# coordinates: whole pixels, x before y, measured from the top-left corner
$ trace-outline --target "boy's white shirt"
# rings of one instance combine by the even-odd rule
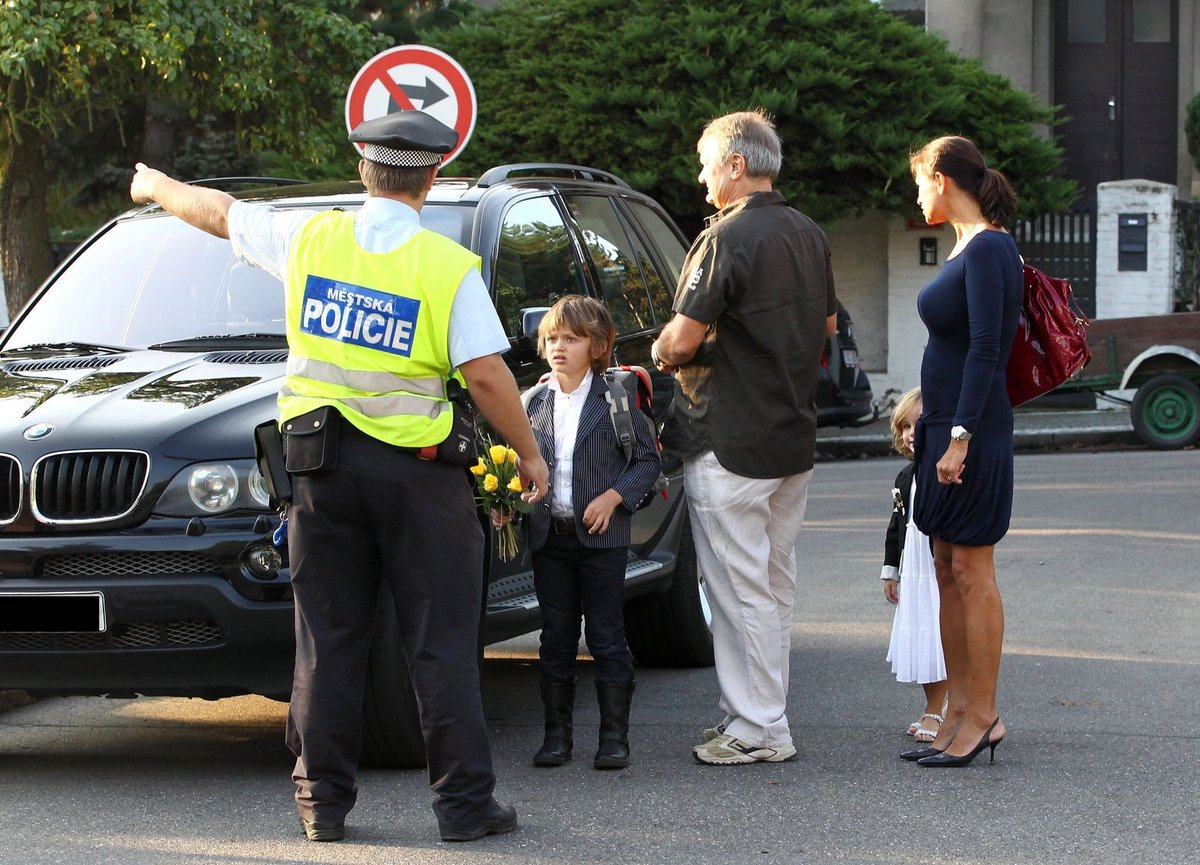
[[[581,414],[592,385],[593,371],[589,368],[577,388],[569,394],[562,391],[557,375],[551,374],[547,386],[555,392],[554,401],[554,444],[555,450],[554,475],[551,481],[551,516],[558,518],[574,518],[572,496],[573,456]]]

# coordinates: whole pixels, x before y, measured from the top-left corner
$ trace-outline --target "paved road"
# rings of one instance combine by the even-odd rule
[[[1019,456],[1015,525],[997,554],[1008,620],[1000,702],[1010,732],[993,765],[943,771],[924,770],[894,758],[907,742],[901,731],[917,710],[917,688],[895,684],[883,660],[890,620],[877,577],[891,482],[900,459],[844,461],[819,465],[801,541],[800,605],[796,615],[791,716],[800,758],[790,764],[715,768],[695,765],[687,751],[702,726],[716,718],[712,670],[641,670],[634,711],[633,766],[625,772],[596,773],[585,758],[556,771],[529,767],[539,728],[531,639],[496,646],[486,666],[486,698],[503,794],[518,804],[523,824],[514,835],[456,847],[438,843],[423,774],[365,771],[346,844],[306,845],[294,831],[280,704],[254,698],[219,701],[66,699],[44,701],[0,715],[0,864],[59,863],[397,863],[630,863],[634,865],[809,865],[948,865],[1072,863],[1182,865],[1195,862],[1200,836],[1197,803],[1200,751],[1195,725],[1200,698],[1200,597],[1196,581],[1200,544],[1200,452],[1110,451]],[[582,700],[578,718],[584,756],[597,721],[591,700]]]

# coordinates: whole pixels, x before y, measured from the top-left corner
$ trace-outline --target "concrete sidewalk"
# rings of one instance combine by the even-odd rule
[[[1101,410],[1089,409],[1024,408],[1015,410],[1014,449],[1019,452],[1054,450],[1129,447],[1145,447],[1132,428],[1128,407]],[[869,425],[855,428],[825,427],[817,431],[817,460],[838,459],[888,455],[892,453],[888,414]]]

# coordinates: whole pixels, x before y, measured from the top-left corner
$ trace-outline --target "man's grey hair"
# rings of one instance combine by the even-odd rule
[[[752,177],[767,177],[773,182],[777,179],[782,161],[781,142],[770,116],[760,108],[755,110],[731,113],[712,120],[704,129],[697,144],[697,151],[701,152],[708,139],[717,142],[717,156],[719,164],[723,164],[735,153],[741,154],[746,162],[747,174]]]
[[[427,185],[432,167],[402,167],[385,165],[364,159],[362,178],[369,194],[402,194],[415,198],[419,197]]]

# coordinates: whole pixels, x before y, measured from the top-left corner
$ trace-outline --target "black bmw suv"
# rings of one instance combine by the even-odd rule
[[[0,689],[23,689],[35,694],[219,697],[249,693],[287,699],[293,664],[293,617],[285,551],[271,541],[278,522],[254,458],[253,427],[277,415],[275,400],[287,357],[282,288],[276,278],[236,260],[228,242],[209,236],[152,207],[129,212],[106,225],[64,261],[0,339]],[[440,178],[421,213],[422,224],[474,250],[513,348],[505,355],[520,385],[532,385],[544,369],[525,323],[563,294],[584,292],[606,302],[617,324],[616,363],[650,367],[649,346],[665,322],[686,250],[685,238],[657,204],[609,173],[583,167],[527,164],[497,167],[474,179]],[[628,639],[640,664],[687,666],[712,664],[712,644],[678,477],[662,496],[636,515],[626,581]],[[364,727],[364,762],[406,767],[423,761],[416,709],[390,603],[381,603],[373,642]],[[527,555],[512,562],[489,561],[481,642],[494,642],[538,629],[540,618]],[[365,198],[360,184],[278,185],[235,193],[280,207],[356,209]],[[830,344],[835,376],[853,356],[852,342]],[[654,374],[659,419],[671,393],[671,379]]]

